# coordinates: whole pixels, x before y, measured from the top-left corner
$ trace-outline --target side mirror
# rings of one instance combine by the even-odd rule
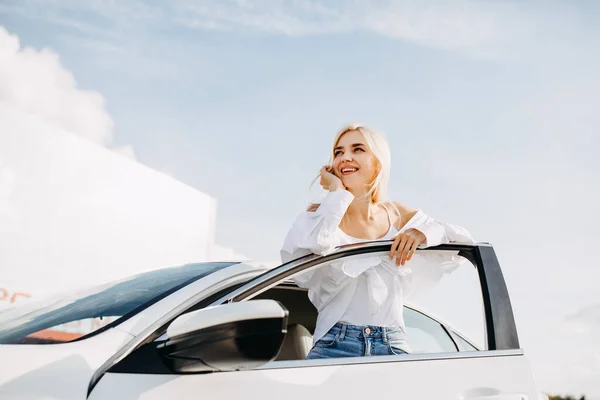
[[[289,311],[278,302],[273,300],[251,300],[244,302],[221,305],[194,311],[176,318],[167,328],[168,340],[156,348],[169,369],[179,373],[196,372],[230,371],[256,368],[273,360],[278,354],[286,333]]]

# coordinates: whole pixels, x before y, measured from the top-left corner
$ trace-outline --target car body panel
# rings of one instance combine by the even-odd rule
[[[107,373],[90,395],[90,400],[127,400],[132,399],[155,400],[170,398],[185,399],[209,398],[214,400],[248,398],[251,393],[264,400],[276,399],[297,400],[333,397],[347,399],[361,399],[385,396],[412,399],[458,399],[531,400],[537,398],[537,391],[531,380],[532,374],[527,360],[521,355],[501,356],[502,352],[498,352],[499,356],[471,357],[456,359],[429,359],[411,360],[410,356],[386,356],[368,359],[354,358],[351,364],[332,365],[325,360],[296,361],[284,362],[288,367],[194,375],[135,375]],[[478,382],[474,388],[472,382]]]

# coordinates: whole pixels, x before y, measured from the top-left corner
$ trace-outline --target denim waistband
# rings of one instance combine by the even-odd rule
[[[348,324],[341,322],[337,322],[330,330],[331,333],[338,334],[342,337],[360,337],[381,338],[386,339],[392,336],[398,339],[405,338],[406,336],[405,332],[400,327],[386,327],[366,325],[362,326]]]

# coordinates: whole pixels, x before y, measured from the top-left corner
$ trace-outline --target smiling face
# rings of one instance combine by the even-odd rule
[[[342,181],[345,186],[353,192],[361,192],[369,190],[375,178],[379,172],[379,162],[367,144],[363,135],[357,130],[350,130],[341,136],[335,146],[333,152],[333,168],[335,173]]]

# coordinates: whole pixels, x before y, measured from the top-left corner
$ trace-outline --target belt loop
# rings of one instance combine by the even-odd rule
[[[388,335],[386,327],[382,327],[382,340],[384,344],[387,344],[388,342]]]
[[[346,323],[342,323],[342,326],[339,338],[340,341],[343,341],[346,333],[347,328],[347,324]]]

